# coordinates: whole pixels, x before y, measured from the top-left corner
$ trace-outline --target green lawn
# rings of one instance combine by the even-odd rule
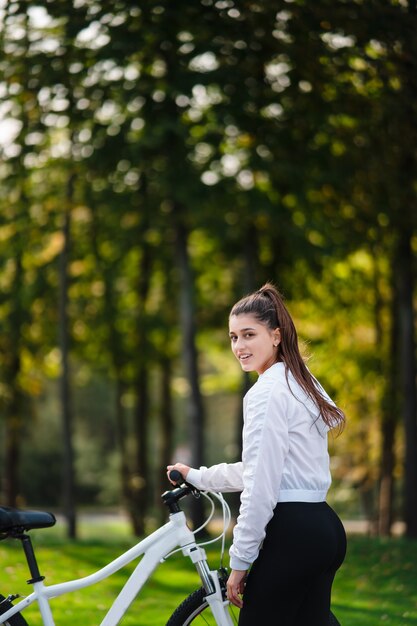
[[[386,540],[350,535],[346,560],[335,581],[333,597],[333,610],[343,626],[386,626],[417,626],[417,543],[398,538]],[[83,530],[83,539],[75,542],[67,542],[56,529],[31,532],[36,547],[40,569],[49,584],[87,575],[97,569],[132,545],[132,541],[121,527],[96,527]],[[198,577],[190,563],[179,555],[174,555],[158,568],[123,623],[129,626],[152,626],[165,624],[174,607],[190,592],[199,585]],[[98,625],[115,595],[122,585],[127,573],[124,569],[102,583],[81,591],[52,600],[52,606],[57,626]],[[3,569],[0,591],[5,595],[12,593],[28,594],[29,590],[26,581],[29,576],[17,542],[7,540],[0,543],[0,560]],[[40,626],[40,620],[31,606],[24,614],[31,626]],[[209,556],[212,566],[218,566],[218,551],[210,549]],[[93,532],[99,539],[91,539]]]
[[[339,571],[334,585],[333,602],[334,611],[343,626],[372,626],[381,625],[398,626],[402,625],[417,626],[417,542],[399,538],[391,539],[370,538],[362,536],[350,536],[348,542],[348,553],[344,564]]]

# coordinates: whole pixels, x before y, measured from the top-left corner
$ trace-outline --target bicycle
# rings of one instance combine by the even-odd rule
[[[201,493],[183,481],[178,472],[170,476],[174,481],[180,483],[176,487],[162,494],[162,500],[169,510],[169,521],[114,560],[99,570],[85,577],[47,586],[39,569],[31,539],[27,531],[50,527],[57,523],[54,514],[40,511],[29,511],[0,507],[0,539],[13,538],[21,541],[30,574],[29,584],[33,586],[33,592],[21,600],[18,595],[0,596],[0,623],[9,626],[28,626],[21,612],[37,601],[44,626],[55,626],[50,603],[51,599],[98,583],[138,558],[142,557],[134,570],[111,605],[100,626],[116,626],[159,563],[178,551],[191,559],[201,579],[202,587],[193,593],[181,603],[168,620],[167,626],[184,626],[197,623],[203,612],[206,617],[205,623],[221,626],[231,626],[237,623],[237,615],[233,616],[232,607],[226,600],[225,582],[227,577],[226,569],[220,566],[219,570],[210,570],[204,546],[217,540],[222,539],[222,557],[224,550],[226,533],[231,520],[230,509],[223,497],[217,493],[202,493],[212,503],[211,512],[204,524],[193,532],[188,526],[186,517],[179,504],[181,499],[192,494],[198,498]],[[220,536],[198,545],[194,536],[208,524],[214,513],[214,497],[221,505],[223,517],[223,528]]]
[[[33,592],[22,598],[18,594],[0,595],[0,624],[7,626],[28,626],[22,612],[31,605],[37,602],[43,626],[55,626],[50,599],[97,584],[140,557],[139,562],[114,600],[99,626],[116,626],[128,610],[131,604],[159,564],[175,553],[180,552],[192,561],[203,585],[187,597],[175,610],[167,621],[166,626],[186,626],[201,623],[214,626],[231,626],[238,623],[239,610],[228,602],[226,595],[227,569],[222,566],[226,535],[231,519],[230,508],[220,493],[199,491],[184,481],[179,473],[173,470],[169,477],[177,484],[174,488],[163,493],[161,497],[169,512],[169,521],[102,568],[87,576],[51,585],[44,585],[45,578],[40,573],[33,544],[27,532],[31,530],[52,527],[57,521],[52,513],[0,507],[0,540],[11,538],[21,541],[31,577],[27,582],[33,587]],[[186,517],[179,504],[180,500],[190,495],[206,497],[211,504],[211,511],[203,525],[194,531],[189,528]],[[222,510],[223,528],[218,537],[198,544],[194,536],[211,522],[215,509],[215,499],[219,502]],[[221,539],[221,549],[220,568],[210,569],[204,546]],[[339,626],[338,622],[331,613],[329,626]]]

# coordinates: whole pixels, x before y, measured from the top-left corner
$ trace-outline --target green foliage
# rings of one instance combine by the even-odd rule
[[[348,414],[348,429],[335,443],[335,477],[360,491],[364,500],[376,491],[381,459],[381,424],[385,398],[390,392],[389,362],[391,358],[397,241],[405,232],[416,250],[416,60],[415,15],[401,2],[292,2],[264,3],[143,1],[41,2],[35,4],[10,1],[0,8],[0,112],[7,132],[0,141],[0,243],[0,409],[6,426],[13,425],[26,456],[21,468],[24,500],[37,501],[40,495],[37,466],[60,462],[58,407],[44,415],[42,394],[50,391],[49,381],[61,375],[58,320],[59,262],[63,247],[62,226],[65,209],[71,214],[68,308],[75,408],[77,467],[82,495],[108,501],[117,496],[114,451],[121,419],[126,429],[128,463],[135,455],[133,416],[140,400],[138,382],[149,369],[152,387],[147,412],[155,437],[145,442],[153,463],[158,464],[163,434],[158,429],[161,360],[168,358],[173,367],[173,405],[176,409],[175,444],[188,443],[182,414],[190,383],[184,379],[179,317],[181,285],[176,238],[179,224],[188,232],[202,388],[214,424],[226,409],[232,413],[217,450],[232,449],[237,412],[229,394],[239,400],[241,381],[228,356],[224,331],[229,307],[237,297],[266,280],[274,280],[284,293],[311,356],[311,367]],[[38,420],[53,434],[53,453],[36,435]],[[403,434],[396,438],[396,477],[402,474]],[[216,429],[207,427],[207,456],[211,458]],[[56,468],[50,490],[59,491]]]

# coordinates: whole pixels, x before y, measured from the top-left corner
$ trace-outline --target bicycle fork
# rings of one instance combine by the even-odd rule
[[[195,545],[194,546],[183,549],[183,553],[191,559],[194,564],[199,575],[206,595],[206,600],[209,605],[218,626],[234,626],[229,612],[227,608],[228,602],[224,598],[220,583],[219,576],[217,571],[210,570],[207,560],[205,549]]]

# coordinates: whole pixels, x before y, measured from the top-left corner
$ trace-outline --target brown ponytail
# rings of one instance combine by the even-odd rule
[[[272,283],[266,283],[257,291],[241,299],[232,307],[230,315],[252,314],[262,323],[272,330],[279,328],[281,332],[281,339],[277,359],[283,361],[287,372],[290,371],[299,385],[314,402],[319,409],[322,419],[330,429],[337,427],[342,431],[345,420],[345,416],[342,410],[330,403],[322,394],[315,379],[307,368],[299,350],[297,332],[293,321],[284,303],[283,297]]]

